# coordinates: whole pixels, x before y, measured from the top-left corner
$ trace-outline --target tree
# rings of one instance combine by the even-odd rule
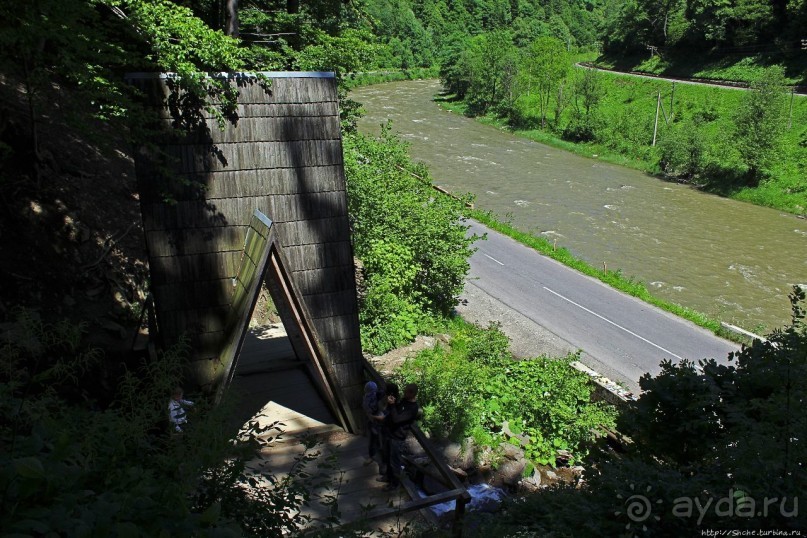
[[[546,118],[552,96],[557,92],[561,82],[567,75],[571,67],[571,62],[565,46],[561,41],[551,37],[540,37],[531,43],[524,54],[522,72],[526,81],[529,93],[534,86],[539,96],[539,110],[541,118],[541,127],[546,128]]]
[[[686,17],[691,21],[693,29],[701,40],[713,43],[731,45],[736,46],[754,44],[767,37],[772,38],[773,26],[775,19],[772,3],[761,0],[740,0],[733,2],[725,2],[717,0],[687,0]]]
[[[441,83],[449,93],[454,93],[458,98],[463,99],[466,95],[470,86],[470,79],[466,63],[467,54],[470,44],[470,38],[463,32],[457,32],[452,34],[443,40],[444,44],[440,52],[440,69],[439,73]]]
[[[3,3],[0,9],[0,41],[3,51],[15,51],[0,56],[0,69],[12,84],[21,84],[27,105],[28,129],[24,136],[28,147],[16,140],[15,149],[28,155],[34,166],[31,176],[36,178],[42,142],[39,137],[40,105],[46,90],[57,84],[77,98],[71,101],[79,103],[75,116],[85,118],[88,113],[106,121],[134,117],[137,106],[130,87],[120,75],[126,71],[171,71],[178,75],[174,81],[176,89],[187,91],[193,101],[206,103],[211,96],[218,96],[221,106],[217,108],[225,115],[235,96],[223,80],[206,78],[207,71],[240,70],[247,66],[248,51],[238,46],[238,41],[211,29],[189,9],[167,0],[87,0],[65,3],[58,0],[40,0],[36,2]]]
[[[392,135],[387,126],[378,140],[355,133],[345,135],[345,168],[349,212],[356,255],[365,262],[367,288],[366,296],[359,306],[364,348],[382,353],[407,342],[428,322],[435,317],[448,314],[456,304],[470,266],[468,260],[472,252],[471,245],[476,237],[466,237],[467,226],[461,222],[462,203],[447,196],[435,196],[426,168],[413,166],[407,153],[407,146]]]
[[[776,159],[786,124],[784,72],[782,66],[774,66],[765,69],[764,73],[753,81],[749,89],[742,97],[734,118],[735,140],[741,158],[748,170],[748,180],[751,185],[757,185],[762,177],[768,172],[770,166]]]
[[[593,69],[582,69],[576,75],[574,86],[574,95],[573,99],[574,107],[572,120],[566,127],[564,131],[564,137],[577,141],[590,141],[595,139],[599,125],[597,109],[604,94],[604,90],[600,73]]]
[[[315,32],[315,36],[309,36],[309,45],[295,55],[294,67],[301,70],[329,70],[335,72],[338,77],[345,73],[365,70],[374,66],[373,62],[380,46],[372,43],[368,32],[359,30],[346,30],[338,36],[332,36],[320,31]]]
[[[605,22],[606,30],[603,37],[603,46],[606,51],[624,54],[643,52],[647,43],[651,41],[648,33],[649,23],[646,12],[636,0],[630,0],[621,5],[618,11],[610,15]]]
[[[516,51],[512,41],[512,34],[506,30],[498,30],[478,35],[471,39],[469,47],[463,57],[464,66],[469,75],[468,101],[472,108],[483,113],[500,103],[509,91],[508,83],[513,82],[513,75],[516,58]]]
[[[701,171],[703,164],[703,156],[705,149],[705,143],[699,122],[691,121],[680,125],[673,125],[664,135],[661,139],[659,146],[660,155],[659,164],[663,172],[667,175],[673,177],[691,178]]]

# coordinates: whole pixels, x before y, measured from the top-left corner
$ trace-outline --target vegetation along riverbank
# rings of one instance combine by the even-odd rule
[[[718,194],[803,215],[807,207],[807,100],[789,93],[790,85],[804,86],[807,79],[801,39],[807,11],[800,3],[779,7],[762,3],[750,9],[678,2],[659,7],[645,2],[620,6],[597,0],[583,8],[562,2],[548,7],[530,1],[511,6],[491,0],[470,6],[443,2],[390,4],[370,1],[367,12],[377,20],[377,33],[388,54],[377,57],[387,67],[438,67],[447,95],[462,101],[462,111],[473,116],[482,116],[535,139],[556,144],[570,142],[581,146],[579,152],[604,156],[672,180],[686,182]],[[648,80],[573,68],[575,61],[588,60],[609,68],[644,71],[651,74],[715,79],[749,85],[753,91],[742,92]]]
[[[467,90],[439,96],[436,100],[443,108],[467,115],[524,137],[583,155],[638,169],[667,180],[685,182],[713,193],[802,215],[807,208],[807,98],[785,92],[782,71],[772,67],[752,83],[749,90],[701,86],[594,71],[568,64],[564,78],[555,80],[549,98],[529,89],[505,105],[487,106]]]
[[[658,298],[649,291],[645,284],[629,276],[623,275],[621,271],[595,267],[574,255],[565,248],[560,247],[543,237],[522,231],[506,222],[502,222],[489,212],[478,209],[466,209],[466,214],[489,227],[512,238],[542,254],[625,293],[692,322],[711,331],[718,336],[741,343],[748,343],[748,338],[727,329],[719,322],[702,313],[678,304]]]

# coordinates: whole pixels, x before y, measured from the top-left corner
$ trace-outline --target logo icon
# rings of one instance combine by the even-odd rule
[[[660,516],[653,514],[653,507],[662,503],[662,499],[658,499],[653,502],[649,496],[652,488],[648,486],[644,493],[633,493],[637,490],[635,486],[632,482],[630,485],[631,494],[626,499],[622,494],[618,494],[617,498],[624,501],[624,510],[617,510],[615,513],[616,516],[626,515],[629,520],[624,529],[629,530],[633,527],[638,530],[647,531],[647,526],[643,523],[651,517],[656,521],[660,521]]]

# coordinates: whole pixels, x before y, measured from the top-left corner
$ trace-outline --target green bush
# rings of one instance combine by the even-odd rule
[[[448,314],[456,304],[469,268],[469,258],[474,237],[466,237],[467,226],[461,222],[463,203],[433,190],[427,169],[412,165],[405,145],[392,135],[387,127],[377,139],[354,133],[345,135],[345,169],[347,184],[349,213],[353,235],[355,254],[364,261],[368,286],[367,297],[361,306],[364,348],[374,352],[382,353],[412,338],[417,328],[429,322],[435,316]]]
[[[667,131],[659,143],[659,166],[665,174],[672,177],[691,178],[702,171],[705,148],[703,136],[696,123],[686,123],[682,125],[677,125]]]
[[[743,162],[748,170],[749,180],[752,185],[756,186],[761,178],[768,175],[774,162],[782,158],[781,146],[786,127],[786,95],[784,81],[784,69],[780,66],[773,66],[766,69],[753,80],[749,91],[743,93],[739,106],[734,113],[734,141],[738,148]]]
[[[560,359],[541,357],[517,362],[508,354],[508,339],[496,325],[483,329],[467,324],[458,323],[449,348],[441,347],[425,350],[404,364],[399,374],[403,383],[416,382],[420,388],[420,399],[424,404],[423,427],[435,436],[458,440],[471,436],[483,443],[505,440],[501,431],[505,421],[513,432],[528,434],[530,441],[525,448],[527,456],[537,463],[554,464],[557,450],[564,449],[572,451],[578,459],[586,454],[586,446],[593,438],[592,431],[602,426],[614,426],[614,413],[608,406],[590,401],[591,387],[588,377],[569,366],[575,355]]]
[[[420,295],[414,282],[421,267],[415,262],[413,252],[405,246],[383,240],[375,240],[362,260],[367,274],[367,293],[360,305],[360,316],[362,340],[366,348],[378,351],[392,349],[411,341],[417,334],[427,317],[421,306]]]
[[[571,119],[562,132],[563,139],[573,142],[582,143],[594,141],[597,137],[598,128],[602,124],[593,117],[588,117],[578,114],[574,114]]]
[[[585,454],[585,446],[592,438],[592,430],[604,425],[613,426],[613,415],[606,406],[590,403],[591,385],[587,376],[571,368],[570,363],[579,358],[575,354],[562,359],[543,357],[510,363],[499,363],[495,373],[488,379],[483,388],[483,399],[486,403],[483,418],[488,428],[494,428],[507,420],[513,433],[526,433],[531,440],[526,449],[527,456],[537,463],[553,464],[558,449],[570,450],[579,456]]]
[[[688,360],[675,364],[665,360],[658,376],[644,375],[640,382],[643,392],[639,400],[623,409],[618,430],[633,439],[628,451],[618,457],[607,457],[586,469],[583,487],[557,486],[508,503],[500,514],[479,528],[475,536],[559,536],[591,537],[635,535],[673,538],[696,535],[708,528],[719,534],[754,534],[763,528],[797,535],[807,527],[807,517],[797,502],[807,486],[803,463],[807,457],[807,421],[801,404],[807,397],[807,334],[804,291],[795,287],[791,296],[792,324],[730,355],[728,364],[719,364],[713,359],[699,361],[700,368]],[[643,503],[641,515],[646,516],[636,528],[636,499]]]

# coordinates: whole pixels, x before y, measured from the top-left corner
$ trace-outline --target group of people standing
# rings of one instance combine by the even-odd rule
[[[367,420],[367,427],[369,439],[368,457],[364,464],[369,464],[375,461],[379,466],[379,481],[387,483],[386,490],[393,490],[399,487],[403,465],[402,456],[403,446],[413,423],[420,417],[421,411],[417,400],[418,388],[416,384],[405,385],[403,397],[400,396],[398,385],[388,382],[382,389],[374,382],[365,383],[363,407]]]

